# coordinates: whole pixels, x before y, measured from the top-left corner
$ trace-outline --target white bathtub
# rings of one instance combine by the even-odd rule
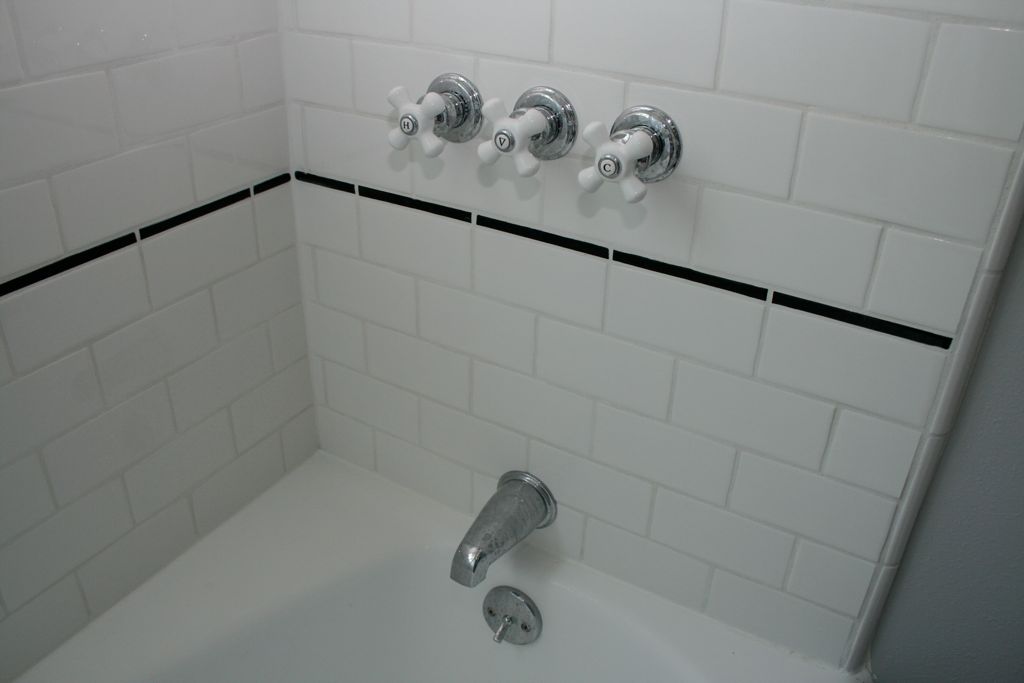
[[[679,681],[689,683],[834,683],[867,680],[813,663],[576,563],[552,558],[529,547],[518,548],[492,566],[486,582],[470,590],[448,579],[449,561],[471,518],[321,452],[303,465],[28,672],[21,683],[190,683],[327,682],[446,683],[506,681],[561,682]],[[507,583],[525,591],[538,602],[545,624],[540,640],[531,645],[494,644],[481,614],[481,601],[490,587]]]

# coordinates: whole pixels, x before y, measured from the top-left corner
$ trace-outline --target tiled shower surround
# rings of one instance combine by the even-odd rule
[[[858,666],[952,418],[1019,215],[1019,174],[1024,102],[1024,11],[1016,0],[838,0],[827,7],[771,0],[604,1],[521,0],[514,7],[469,0],[197,0],[106,1],[0,0],[0,681],[11,677],[109,606],[318,446],[467,512],[480,508],[505,469],[531,469],[550,485],[561,503],[558,522],[535,539],[541,545],[832,665]],[[563,89],[586,122],[611,120],[628,104],[660,105],[678,120],[687,146],[680,169],[638,205],[625,205],[613,186],[587,196],[576,185],[585,147],[524,180],[506,160],[481,168],[474,143],[449,146],[436,160],[388,147],[390,88],[405,84],[415,96],[444,71],[459,71],[508,104],[531,85]]]

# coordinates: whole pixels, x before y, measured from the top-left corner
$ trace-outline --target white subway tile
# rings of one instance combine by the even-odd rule
[[[764,305],[760,301],[679,279],[643,270],[614,265],[611,272],[605,328],[609,332],[743,372],[752,372],[759,337]]]
[[[484,209],[487,215],[506,218],[528,224],[536,224],[540,221],[542,190],[549,181],[550,163],[536,176],[529,178],[519,176],[512,162],[503,160],[491,165],[482,165],[477,155],[479,140],[475,143],[448,145],[440,156],[427,159],[415,145],[410,145],[414,153],[413,180],[417,195],[451,205]]]
[[[316,422],[322,442],[321,447],[328,452],[370,469],[375,469],[375,460],[373,438],[373,430],[364,424],[319,405],[316,409]]]
[[[527,442],[525,437],[458,411],[424,399],[420,402],[421,416],[421,430],[420,443],[425,447],[440,454],[463,463],[474,470],[496,477],[510,470],[525,470],[527,466]]]
[[[697,266],[807,294],[856,306],[861,306],[870,280],[881,229],[877,224],[804,208],[706,188],[702,196],[700,221],[694,244],[693,261]]]
[[[520,62],[502,61],[484,58],[479,61],[479,80],[487,86],[485,98],[500,97],[510,109],[518,97],[530,88],[540,84],[560,90],[572,103],[580,117],[581,128],[593,120],[602,121],[609,125],[622,111],[625,86],[623,81],[589,73]],[[587,148],[580,144],[575,151],[582,152]]]
[[[359,247],[358,225],[355,195],[301,182],[294,182],[293,187],[295,199],[296,232],[300,242],[351,255],[358,255]]]
[[[116,479],[62,510],[0,550],[0,590],[8,607],[15,610],[85,560],[127,532],[132,526],[132,519],[121,482]]]
[[[179,42],[184,45],[223,39],[230,37],[273,30],[277,28],[278,16],[277,3],[273,0],[175,0],[176,5],[177,31]]]
[[[828,118],[812,114],[807,117],[805,136],[794,192],[796,199],[903,224],[956,238],[978,241],[986,239],[999,200],[1011,157],[1011,149],[874,124]]]
[[[285,70],[288,96],[293,99],[311,102],[337,108],[349,109],[353,108],[352,82],[349,76],[352,72],[352,45],[349,39],[294,33],[286,33],[284,40]]]
[[[24,72],[18,54],[12,23],[6,6],[0,6],[0,83],[12,82],[24,78]]]
[[[1016,141],[1019,137],[1024,123],[1024,84],[1016,75],[1024,59],[1024,32],[976,26],[944,24],[940,27],[929,71],[921,97],[919,121],[925,124]]]
[[[0,385],[6,384],[11,379],[13,372],[10,366],[8,359],[6,344],[0,336]]]
[[[319,405],[326,405],[327,400],[326,395],[326,390],[323,366],[326,361],[316,356],[311,355],[308,359],[310,364],[311,379],[312,383],[315,403]]]
[[[730,506],[737,511],[763,520],[869,559],[877,559],[886,538],[896,502],[805,471],[748,454],[742,454],[730,500]]]
[[[217,343],[213,311],[208,293],[204,291],[191,296],[122,328],[93,344],[93,352],[104,393],[109,401],[118,402],[169,373],[199,358],[216,347]]]
[[[808,468],[817,469],[822,459],[834,412],[832,405],[768,386],[755,381],[680,361],[677,365],[676,386],[671,419],[682,426],[760,451]]]
[[[413,100],[417,99],[424,94],[433,79],[441,74],[454,72],[472,79],[474,70],[473,60],[470,56],[422,49],[401,45],[392,45],[357,41],[352,44],[354,69],[352,85],[356,109],[370,114],[385,115],[391,114],[393,110],[387,99],[390,90],[398,86],[404,86]]]
[[[469,470],[416,446],[383,433],[377,433],[375,437],[377,468],[381,474],[427,496],[465,512],[469,512],[471,508],[471,474]]]
[[[630,86],[626,104],[656,106],[667,112],[680,127],[686,149],[677,172],[685,175],[767,194],[787,197],[795,159],[801,116],[798,110],[733,98],[711,93],[679,90],[639,83]]]
[[[639,536],[623,531],[596,519],[587,520],[583,559],[587,564],[681,604],[698,609],[703,608],[712,567],[701,562],[673,551]]]
[[[671,356],[651,351],[601,334],[541,318],[539,322],[537,349],[537,375],[578,392],[593,395],[606,401],[649,415],[664,418],[667,413],[673,372]]]
[[[550,0],[522,0],[515,5],[514,12],[497,5],[482,5],[474,0],[417,0],[413,20],[413,37],[416,42],[436,44],[447,47],[542,61],[547,61],[551,17]]]
[[[12,680],[50,652],[85,625],[90,617],[74,577],[68,576],[0,623],[0,679]]]
[[[303,312],[301,305],[296,305],[272,318],[268,322],[268,329],[270,337],[274,370],[279,370],[299,360],[307,355],[308,345],[306,337],[306,328]]]
[[[816,105],[873,116],[903,120],[909,119],[928,39],[929,23],[878,14],[750,0],[738,0],[730,5],[720,80],[723,89]]]
[[[580,558],[582,552],[585,521],[585,515],[563,505],[559,505],[556,521],[550,526],[532,532],[526,542],[556,556],[574,559]],[[497,480],[492,480],[489,488],[492,493],[496,488]],[[474,487],[477,487],[477,479],[480,475],[474,474]],[[474,489],[474,496],[478,492]],[[481,496],[485,495],[481,489]]]
[[[394,125],[388,121],[305,106],[303,110],[306,145],[306,156],[310,170],[327,176],[379,186],[405,193],[411,192],[410,149],[399,151],[390,146],[386,136]]]
[[[651,531],[651,538],[754,579],[781,587],[795,539],[790,535],[711,505],[659,488],[656,493]]]
[[[191,511],[187,501],[183,499],[168,507],[127,534],[80,567],[77,573],[90,609],[93,614],[102,613],[149,578],[192,544],[196,538]]]
[[[982,253],[980,249],[890,228],[886,234],[881,250],[874,281],[868,301],[868,310],[934,328],[951,332],[957,329]]]
[[[409,276],[353,259],[318,250],[316,254],[317,285],[321,300],[324,304],[381,324],[411,333],[415,331],[415,281]]]
[[[18,534],[48,517],[54,510],[54,505],[39,458],[32,456],[17,461],[0,469],[0,544],[4,544]]]
[[[124,478],[135,519],[144,520],[179,497],[235,457],[230,426],[226,411],[222,411],[179,437],[152,455],[133,466],[125,473]]]
[[[290,470],[301,464],[320,448],[320,439],[317,431],[316,418],[316,408],[311,406],[287,423],[281,431],[282,446],[285,469]]]
[[[923,424],[931,407],[947,355],[938,349],[853,326],[774,307],[769,316],[758,374],[767,379],[915,425]]]
[[[597,328],[601,322],[607,260],[531,240],[484,229],[475,232],[474,243],[475,287],[480,292],[511,303],[527,306],[568,320]]]
[[[250,185],[286,170],[289,164],[286,130],[287,126],[285,110],[283,106],[204,129],[189,136],[192,153],[198,199],[205,199]]]
[[[144,241],[142,247],[153,305],[160,307],[257,261],[257,249],[251,204],[244,201]]]
[[[17,380],[0,387],[0,463],[9,462],[19,455],[102,411],[103,402],[88,350],[84,349]]]
[[[141,260],[137,249],[130,248],[97,260],[6,298],[0,305],[0,318],[15,370],[28,370],[74,349],[93,337],[106,333],[144,315],[149,309]]]
[[[419,332],[422,337],[477,356],[486,360],[523,372],[531,372],[533,367],[535,314],[474,295],[422,281],[419,285]]]
[[[117,142],[112,104],[106,74],[91,73],[0,90],[0,184],[6,185],[17,179],[50,171],[60,167],[87,162],[115,152]]]
[[[473,412],[482,417],[524,432],[579,453],[589,451],[593,401],[549,385],[537,379],[474,361],[473,374]]]
[[[583,0],[559,0],[555,5],[554,14],[553,61],[671,81],[709,87],[713,85],[723,10],[723,0],[695,0],[685,3],[668,3],[657,0],[641,0],[629,6],[629,11],[647,18],[641,30],[623,30],[623,7],[614,3]]]
[[[167,378],[176,420],[179,429],[187,428],[221,408],[246,391],[258,385],[270,376],[272,367],[271,354],[266,332],[260,328],[230,341],[208,355]]]
[[[199,485],[192,495],[196,521],[199,533],[204,534],[215,528],[282,477],[284,473],[284,464],[279,437],[275,435],[244,453]]]
[[[800,652],[835,666],[839,665],[852,624],[852,620],[780,592],[721,571],[715,573],[707,613],[738,628],[793,648]]]
[[[293,245],[296,241],[295,214],[291,185],[287,184],[259,194],[253,197],[259,251],[262,258]]]
[[[348,33],[400,40],[408,40],[410,36],[410,11],[409,0],[297,0],[297,8],[298,26],[305,29],[343,33]]]
[[[653,486],[650,483],[534,441],[530,446],[530,471],[535,474],[549,486],[556,499],[585,512],[639,534],[646,534]]]
[[[301,301],[301,294],[296,253],[292,248],[272,256],[215,284],[212,289],[213,301],[220,335],[224,338],[233,336],[267,320]]]
[[[598,404],[592,457],[596,460],[706,500],[724,505],[731,480],[735,456],[735,449],[657,421],[634,415]]]
[[[840,414],[832,441],[825,461],[823,472],[852,483],[867,487],[894,497],[900,497],[922,433],[903,426],[844,409]]]
[[[31,75],[35,76],[164,51],[175,47],[172,7],[168,0],[140,0],[127,3],[107,0],[85,4],[71,0],[12,0],[10,5],[18,23],[26,68]]]
[[[273,376],[268,381],[240,397],[231,407],[231,414],[238,450],[247,449],[274,431],[282,427],[293,417],[313,403],[313,397],[309,369],[307,363],[299,361]]]
[[[93,419],[46,446],[42,452],[49,473],[57,503],[64,505],[117,474],[125,468],[158,448],[176,433],[166,388],[159,384]]]
[[[62,255],[62,250],[57,219],[47,181],[39,181],[0,191],[0,278]]]
[[[951,14],[982,19],[987,19],[1020,23],[1024,22],[1024,7],[1015,0],[849,0],[850,2],[884,8],[903,9]]]
[[[285,81],[282,60],[282,41],[280,35],[276,33],[241,42],[238,46],[242,85],[243,105],[246,110],[258,109],[282,101],[285,96]]]
[[[309,302],[306,306],[307,336],[311,352],[338,363],[362,371],[366,366],[362,322],[355,318]]]
[[[74,250],[160,218],[177,213],[194,202],[188,147],[183,139],[135,150],[56,175],[52,180],[57,207],[65,218],[62,232],[68,249]]]
[[[333,363],[324,363],[328,405],[333,409],[409,441],[416,441],[418,433],[418,400],[414,395],[365,375],[351,371]]]
[[[369,373],[379,378],[425,395],[458,408],[469,410],[470,361],[467,357],[406,335],[371,325],[366,328]]]
[[[464,222],[365,198],[359,200],[359,214],[362,255],[365,259],[427,278],[466,288],[471,285],[470,242],[470,225]]]
[[[606,183],[595,193],[582,192],[578,182],[578,173],[593,162],[593,154],[584,159],[569,157],[545,164],[543,222],[550,231],[594,241],[607,243],[674,262],[688,261],[696,221],[698,186],[683,180],[682,174],[649,187],[647,198],[642,203],[628,204],[624,202],[620,188],[614,183]]]
[[[286,102],[287,113],[290,168],[297,169],[307,168],[304,141],[304,117],[302,104],[291,101]]]
[[[122,129],[129,140],[137,141],[213,121],[241,112],[241,86],[234,46],[222,46],[184,52],[163,58],[113,69],[111,73]]]
[[[860,609],[869,587],[875,568],[873,564],[829,548],[800,539],[794,558],[793,568],[789,580],[788,591],[817,603],[855,617],[859,615]]]

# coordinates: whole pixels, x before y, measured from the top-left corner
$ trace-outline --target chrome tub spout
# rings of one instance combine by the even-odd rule
[[[549,489],[536,477],[527,472],[509,471],[501,477],[496,491],[482,509],[461,542],[452,560],[450,577],[459,584],[469,587],[476,586],[485,578],[490,565],[524,539],[535,529],[543,528],[553,523],[557,513],[557,504]]]

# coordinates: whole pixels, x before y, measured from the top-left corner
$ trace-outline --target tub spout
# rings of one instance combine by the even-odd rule
[[[556,517],[557,507],[555,500],[549,489],[536,477],[526,472],[510,471],[501,477],[496,491],[482,509],[461,542],[452,560],[450,577],[459,584],[469,587],[477,586],[486,576],[489,566],[530,534],[535,529],[543,528],[551,524]]]

